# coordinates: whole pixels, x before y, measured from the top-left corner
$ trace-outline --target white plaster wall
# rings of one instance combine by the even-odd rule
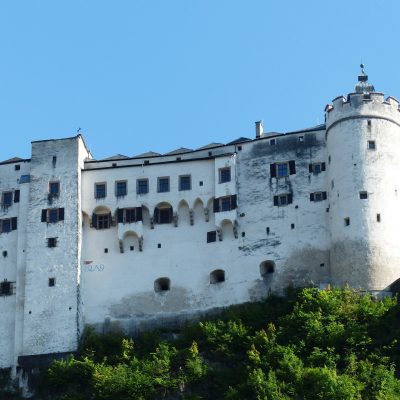
[[[290,284],[302,285],[312,282],[316,284],[329,282],[329,233],[327,227],[327,214],[328,201],[310,202],[310,193],[327,190],[327,171],[317,174],[309,173],[309,163],[326,162],[326,151],[323,130],[276,138],[276,146],[271,146],[269,139],[261,140],[242,146],[243,150],[238,152],[237,159],[238,172],[239,226],[241,232],[245,231],[245,238],[240,237],[240,252],[243,264],[251,268],[258,268],[261,262],[270,260],[276,263],[276,271],[265,282],[271,289],[280,291]],[[296,173],[285,178],[270,178],[270,164],[285,161],[296,160]],[[273,196],[285,193],[293,193],[293,203],[285,206],[274,206]],[[304,136],[304,141],[299,143],[298,136]],[[261,293],[264,287],[260,285]],[[294,223],[294,230],[290,225]]]
[[[24,320],[23,325],[23,355],[30,355],[72,351],[77,348],[78,330],[77,322],[78,276],[78,223],[79,219],[78,200],[80,196],[78,189],[78,149],[80,137],[36,142],[32,143],[31,176],[27,232]],[[51,207],[65,208],[65,220],[54,223],[41,222],[41,210]],[[50,205],[47,198],[49,180],[60,180],[60,195]],[[58,237],[57,247],[48,249],[46,240],[50,237]],[[56,278],[56,285],[52,287],[47,286],[50,277]],[[56,166],[51,165],[53,156],[57,157]]]
[[[20,247],[24,244],[23,235],[25,223],[24,218],[24,208],[26,208],[27,200],[26,193],[23,186],[19,184],[19,179],[21,175],[29,173],[30,162],[23,162],[4,164],[0,165],[0,192],[9,191],[21,190],[20,203],[14,203],[7,209],[0,209],[0,219],[17,217],[18,229],[8,233],[0,233],[0,281],[6,279],[11,282],[15,282],[19,283],[19,275],[17,270],[18,260],[20,253]],[[0,296],[0,313],[2,320],[0,327],[0,368],[8,367],[14,364],[14,343],[19,340],[19,336],[15,336],[16,312],[16,307],[19,299],[15,293],[12,296]],[[20,165],[20,170],[15,170],[15,165]],[[3,257],[3,251],[7,251],[7,257]]]
[[[400,277],[400,254],[397,233],[400,222],[400,177],[398,173],[400,169],[400,156],[398,150],[400,146],[400,114],[398,110],[398,102],[391,98],[385,102],[382,94],[372,93],[371,100],[363,98],[363,94],[351,94],[347,100],[340,98],[333,101],[333,109],[327,113],[327,148],[332,160],[329,169],[330,181],[334,180],[334,188],[330,190],[331,211],[330,216],[332,275],[333,283],[340,285],[348,284],[370,290],[383,290]],[[368,140],[376,140],[376,150],[368,150]],[[368,191],[368,199],[363,200],[359,198],[359,191]],[[346,217],[350,217],[350,226],[345,226],[344,221]],[[381,214],[381,222],[377,223],[377,213]],[[369,128],[367,120],[372,121]]]

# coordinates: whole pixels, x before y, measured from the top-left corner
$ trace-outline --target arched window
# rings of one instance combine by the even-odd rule
[[[157,206],[154,211],[154,222],[158,224],[165,224],[170,223],[172,222],[173,214],[173,208],[167,203],[162,203]]]
[[[216,270],[215,270],[210,273],[210,284],[216,284],[221,283],[225,281],[225,271],[220,269]]]
[[[265,260],[267,261],[263,261],[260,265],[260,273],[263,278],[265,278],[269,276],[274,273],[275,269],[275,262],[274,262],[271,260]]]
[[[166,292],[170,290],[170,279],[166,277],[161,277],[163,278],[158,278],[158,279],[154,281],[154,288],[155,292],[159,293],[162,292]]]

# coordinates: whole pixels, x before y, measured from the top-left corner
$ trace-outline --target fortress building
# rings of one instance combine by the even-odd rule
[[[1,214],[0,219],[0,368],[17,367],[27,368],[42,358],[75,351],[84,326],[91,325],[101,331],[118,327],[132,334],[147,328],[184,320],[215,308],[262,298],[271,290],[279,292],[289,284],[346,285],[379,293],[391,291],[400,275],[400,249],[397,232],[400,226],[400,116],[398,101],[375,91],[362,70],[354,93],[336,98],[325,110],[325,124],[308,129],[282,134],[264,133],[262,123],[256,122],[256,139],[240,138],[228,144],[213,143],[196,150],[181,148],[163,155],[151,152],[132,157],[119,155],[101,160],[93,159],[82,136],[33,142],[31,159],[14,158],[0,163]]]

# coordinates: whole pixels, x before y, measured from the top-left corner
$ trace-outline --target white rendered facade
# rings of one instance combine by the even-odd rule
[[[149,327],[169,324],[211,309],[262,298],[271,290],[280,291],[290,284],[349,285],[372,291],[389,291],[400,276],[400,249],[397,243],[396,229],[400,222],[400,176],[400,121],[399,102],[358,86],[357,93],[335,99],[326,109],[326,124],[312,129],[284,134],[264,134],[258,123],[256,140],[242,138],[228,145],[215,144],[195,151],[183,149],[164,155],[149,154],[130,158],[122,156],[104,160],[93,160],[80,135],[71,138],[33,142],[31,160],[13,159],[0,164],[0,189],[2,196],[0,247],[0,315],[0,368],[34,365],[35,357],[75,351],[81,331],[87,323],[101,330],[120,328],[132,334]]]

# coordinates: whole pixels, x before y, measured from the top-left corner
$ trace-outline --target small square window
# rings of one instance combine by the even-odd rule
[[[231,180],[231,171],[230,167],[226,167],[224,168],[220,168],[219,171],[219,183],[223,183],[230,182]]]
[[[130,251],[134,251],[134,246],[130,246]]]
[[[209,157],[213,156],[212,155],[212,151],[209,151],[208,154]]]
[[[314,193],[314,201],[317,202],[321,201],[323,200],[323,196],[322,192],[318,192]]]
[[[299,135],[298,140],[299,143],[303,143],[304,141],[304,136],[300,136]]]
[[[48,238],[47,241],[47,245],[49,248],[53,248],[57,246],[57,238]]]
[[[282,206],[286,205],[288,204],[287,195],[281,195],[277,198],[279,198],[279,205]]]
[[[49,278],[48,281],[48,286],[50,287],[54,287],[56,282],[56,279],[54,278]]]
[[[104,253],[108,253],[108,248],[104,248]]]
[[[169,192],[170,190],[170,186],[169,177],[160,177],[162,178],[158,178],[158,192],[160,193]]]
[[[9,219],[5,219],[1,221],[2,228],[2,232],[5,233],[7,233],[11,231],[11,220]]]
[[[184,176],[180,176],[179,179],[179,190],[182,191],[187,190],[191,190],[191,177],[190,175],[186,175]]]
[[[49,209],[48,212],[48,220],[51,224],[52,223],[58,222],[58,209]]]
[[[60,191],[60,183],[57,181],[52,181],[54,182],[49,182],[49,194],[53,196],[58,196]]]
[[[371,120],[367,120],[367,126],[370,127],[371,127],[372,123],[372,121]]]
[[[12,295],[12,291],[13,287],[11,282],[9,282],[6,280],[4,280],[4,281],[0,283],[0,295],[5,296]]]
[[[96,183],[95,186],[95,197],[96,199],[105,198],[106,196],[106,183]]]
[[[376,142],[373,140],[369,140],[368,143],[368,149],[371,150],[375,150],[376,148]]]
[[[242,150],[242,146],[238,146],[237,148],[239,152],[240,151]]]
[[[199,186],[203,186],[203,181],[199,181]]]
[[[359,198],[362,199],[367,199],[368,197],[368,192],[364,191],[360,191],[359,194]]]
[[[349,226],[350,224],[350,219],[351,218],[348,217],[344,218],[344,222],[345,226]]]
[[[161,243],[158,243],[157,247],[160,248],[161,248]]]
[[[148,179],[137,179],[137,194],[146,194],[149,192],[149,188]]]
[[[295,224],[293,223],[292,222],[291,227],[292,230],[295,229]]]
[[[289,176],[289,164],[287,163],[277,163],[276,166],[276,175],[278,178],[285,177]]]
[[[245,237],[245,232],[242,232],[241,235],[243,237]]]
[[[8,252],[7,251],[3,251],[2,254],[5,259],[8,255]]]
[[[276,139],[271,139],[269,142],[271,146],[275,146],[276,144]]]
[[[14,167],[16,171],[20,170],[20,165],[16,164],[18,165],[15,165]]]
[[[216,231],[209,231],[211,232],[207,232],[207,243],[214,242],[216,242]]]
[[[127,181],[116,181],[115,186],[116,193],[116,197],[122,197],[127,195]]]

